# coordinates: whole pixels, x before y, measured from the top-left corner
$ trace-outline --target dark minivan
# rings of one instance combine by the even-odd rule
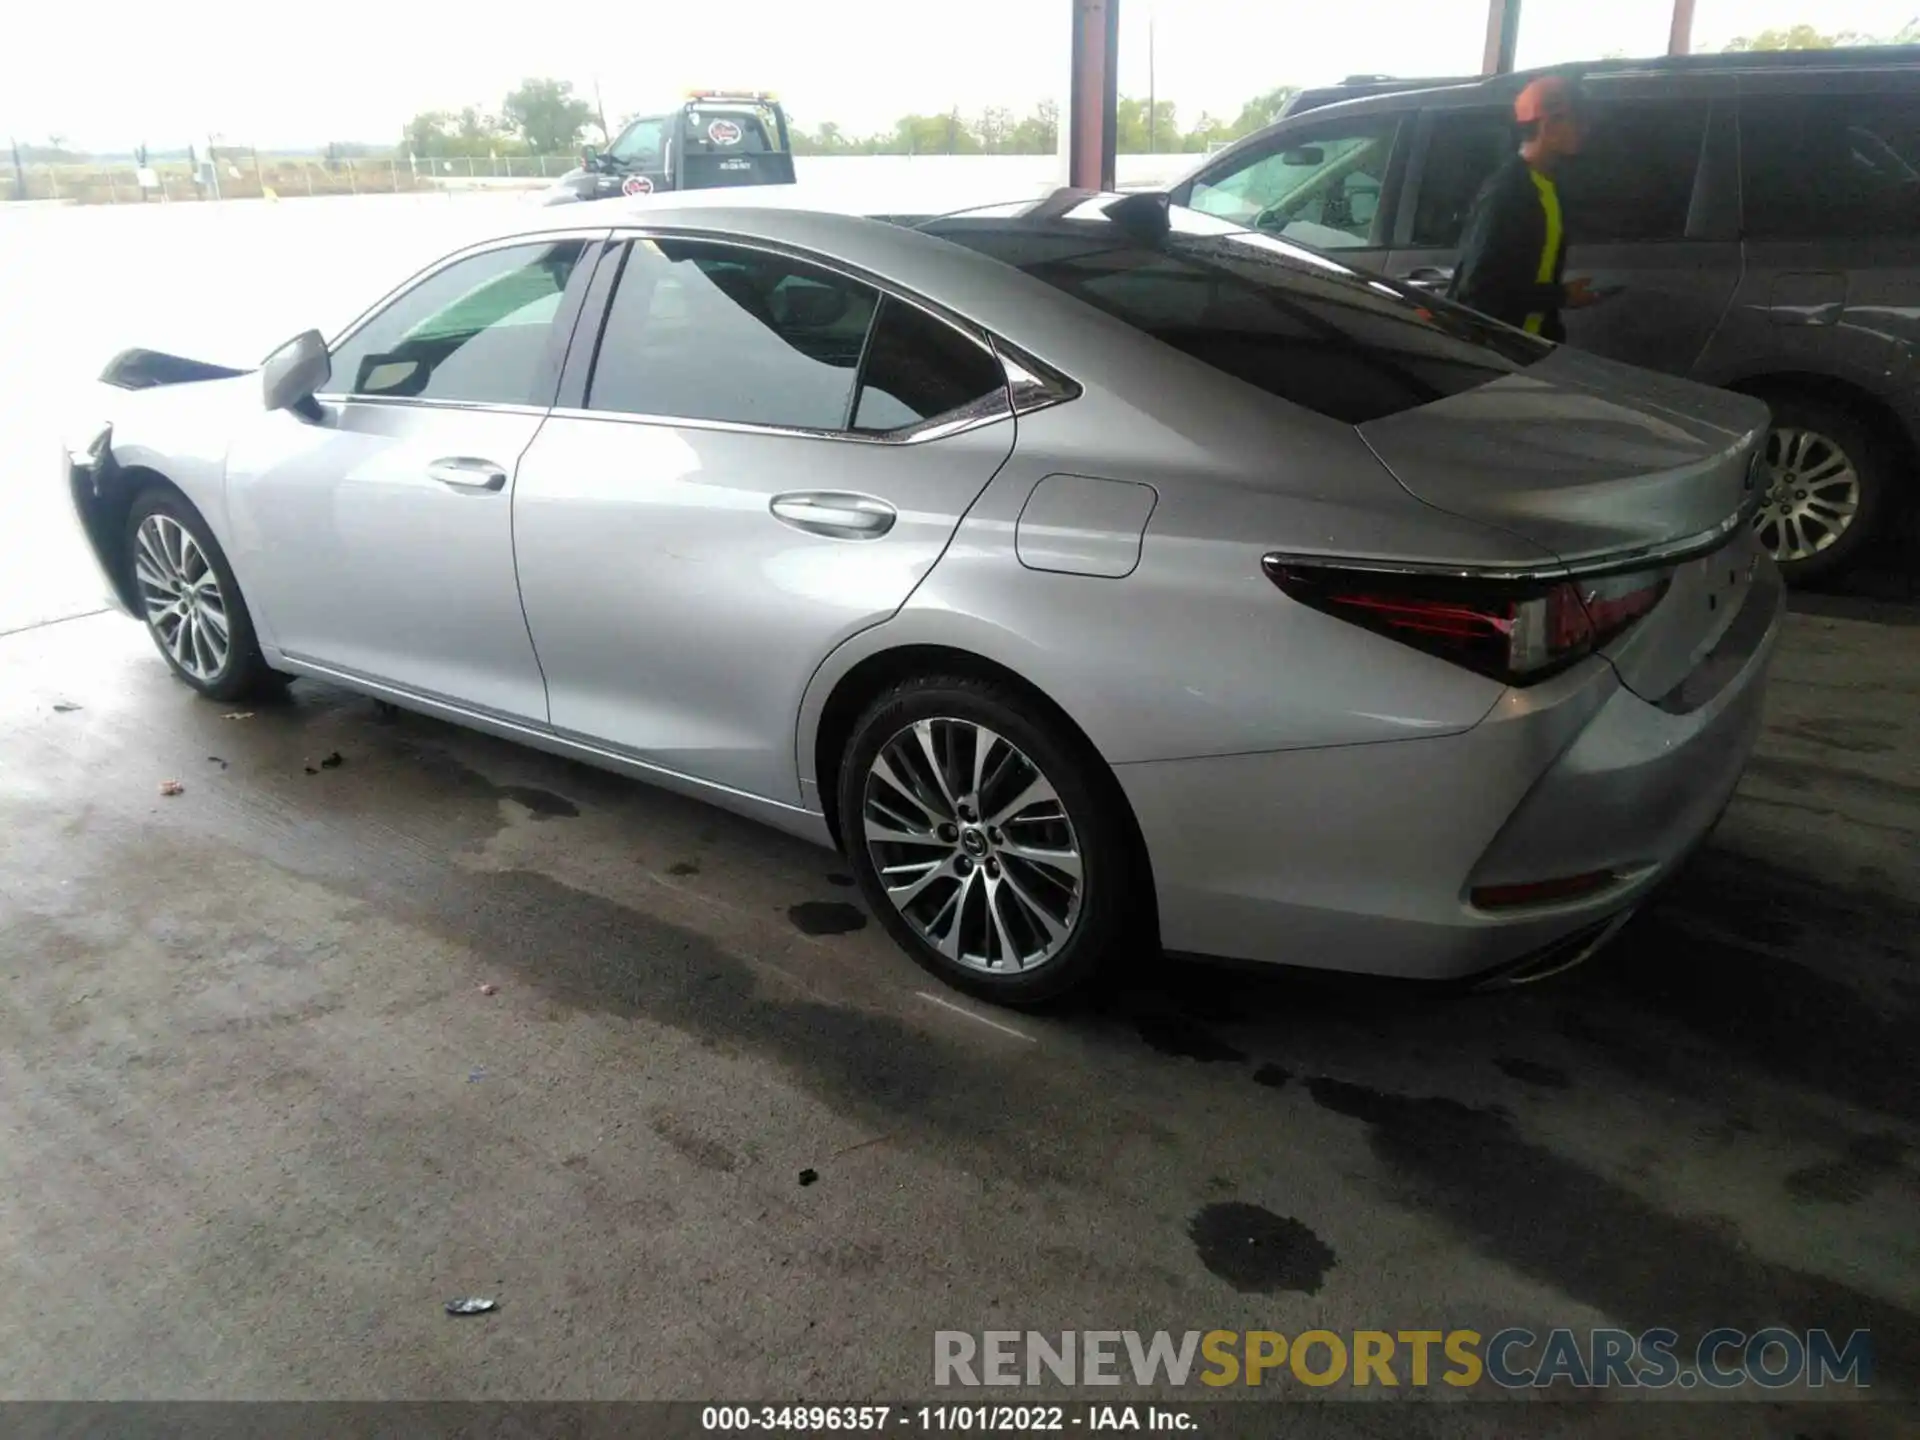
[[[1580,76],[1587,118],[1586,151],[1560,178],[1571,241],[1565,271],[1621,291],[1600,306],[1565,313],[1570,345],[1762,397],[1773,407],[1765,499],[1754,523],[1792,582],[1835,576],[1861,556],[1911,497],[1920,441],[1920,47],[1833,51],[1688,57],[1558,68]],[[1292,115],[1211,158],[1172,191],[1177,204],[1273,232],[1415,285],[1444,290],[1473,199],[1483,181],[1517,150],[1511,102],[1532,73],[1369,95]]]

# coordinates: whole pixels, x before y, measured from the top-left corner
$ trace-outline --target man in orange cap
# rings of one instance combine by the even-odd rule
[[[1586,279],[1564,282],[1565,223],[1554,175],[1564,160],[1580,153],[1582,134],[1576,92],[1565,76],[1547,75],[1529,82],[1516,99],[1514,111],[1523,138],[1517,157],[1486,181],[1476,198],[1462,243],[1462,256],[1449,289],[1450,299],[1550,340],[1565,340],[1560,311],[1592,304],[1599,298]]]

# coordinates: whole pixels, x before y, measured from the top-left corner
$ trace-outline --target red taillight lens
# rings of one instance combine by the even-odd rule
[[[1666,576],[1650,573],[1553,582],[1482,580],[1442,576],[1388,574],[1269,558],[1263,568],[1276,585],[1291,598],[1510,684],[1528,684],[1554,674],[1613,639],[1656,606],[1669,584]]]

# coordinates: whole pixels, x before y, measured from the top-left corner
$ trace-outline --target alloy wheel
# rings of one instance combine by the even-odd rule
[[[188,676],[203,683],[215,682],[227,665],[233,639],[227,603],[212,565],[192,534],[173,516],[157,512],[146,516],[135,533],[134,573],[148,625],[174,663]]]
[[[1834,545],[1854,522],[1862,501],[1861,481],[1852,459],[1838,442],[1816,430],[1779,426],[1769,432],[1762,469],[1767,486],[1753,525],[1762,542],[1780,563],[1806,560]]]
[[[993,975],[1030,971],[1056,957],[1075,932],[1084,891],[1083,860],[1071,820],[1055,787],[1034,761],[1004,737],[972,721],[935,717],[909,723],[878,748],[865,779],[862,822],[869,856],[888,898],[916,933],[944,958]]]

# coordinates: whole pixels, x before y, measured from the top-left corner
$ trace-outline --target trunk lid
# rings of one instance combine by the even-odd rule
[[[1360,427],[1360,434],[1407,491],[1433,507],[1526,537],[1574,569],[1630,564],[1633,557],[1697,541],[1686,560],[1648,565],[1669,580],[1660,605],[1604,651],[1631,690],[1653,701],[1670,694],[1712,649],[1742,608],[1760,561],[1741,512],[1754,494],[1753,462],[1768,422],[1767,406],[1756,400],[1561,348],[1521,373]]]

